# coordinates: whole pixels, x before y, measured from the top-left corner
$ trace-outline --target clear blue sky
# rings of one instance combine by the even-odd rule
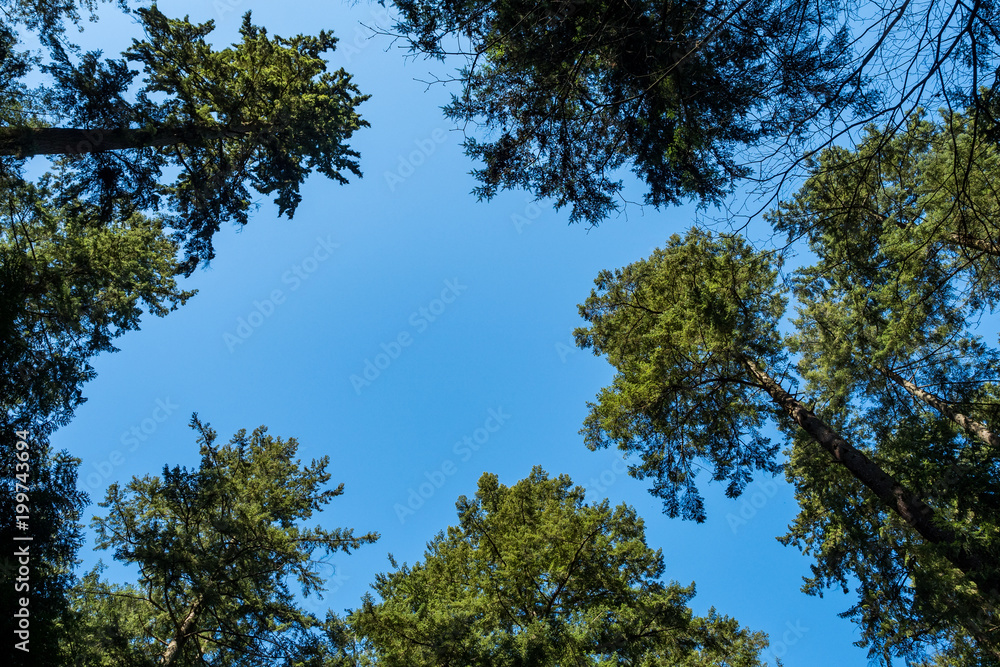
[[[409,60],[385,38],[368,39],[360,23],[388,25],[379,5],[291,1],[207,0],[160,3],[166,14],[217,20],[216,45],[234,41],[242,12],[253,9],[255,22],[282,36],[332,29],[342,42],[330,63],[346,68],[369,99],[360,109],[371,125],[351,142],[361,153],[364,178],[343,187],[313,176],[294,221],[280,220],[266,200],[245,230],[225,229],[216,238],[218,259],[185,283],[200,294],[168,318],[145,318],[141,329],[118,340],[121,352],[96,358],[97,379],[85,387],[89,400],[52,442],[83,459],[79,480],[97,505],[109,483],[160,471],[164,464],[198,465],[198,450],[187,421],[195,410],[226,439],[239,429],[267,425],[272,434],[299,439],[302,459],[330,455],[333,478],[347,489],[321,517],[321,524],[381,532],[380,542],[332,559],[331,588],[324,599],[304,602],[312,610],[355,608],[377,573],[388,569],[387,553],[411,563],[421,558],[426,541],[455,521],[455,499],[473,492],[483,471],[495,472],[506,485],[525,477],[535,463],[588,487],[588,497],[632,504],[646,520],[648,543],[663,549],[668,578],[697,584],[696,613],[713,607],[771,635],[773,649],[788,667],[865,664],[853,625],[837,617],[854,599],[834,590],[821,600],[799,592],[811,560],[776,542],[797,511],[785,480],[751,485],[742,500],[726,500],[721,486],[702,481],[710,519],[702,525],[665,518],[643,483],[626,476],[617,451],[588,452],[579,433],[588,401],[613,377],[607,361],[573,347],[571,331],[581,324],[576,305],[586,298],[598,272],[637,260],[694,221],[694,209],[627,209],[627,214],[592,230],[567,224],[568,215],[521,193],[507,193],[486,205],[470,196],[472,164],[461,152],[462,135],[439,112],[450,92],[419,82],[451,70],[435,62]],[[135,26],[108,5],[80,41],[116,55],[138,34]],[[92,552],[92,542],[80,552],[86,568],[111,555]],[[412,513],[399,512],[423,486],[424,498]],[[109,577],[130,576],[122,567],[111,567]]]

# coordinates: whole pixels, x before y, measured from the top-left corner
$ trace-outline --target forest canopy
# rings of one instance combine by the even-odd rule
[[[712,523],[711,493],[737,500],[758,480],[783,475],[796,505],[780,541],[803,555],[803,593],[841,592],[871,664],[952,667],[1000,666],[1000,350],[994,315],[1000,298],[1000,102],[997,95],[1000,17],[996,3],[849,3],[826,1],[396,0],[391,34],[409,55],[439,59],[454,75],[431,75],[453,95],[443,114],[463,132],[479,200],[513,188],[566,211],[568,221],[596,225],[623,207],[635,185],[653,210],[692,202],[720,214],[718,225],[665,230],[648,256],[600,271],[580,308],[575,343],[607,361],[609,382],[586,407],[581,440],[590,450],[615,449],[670,519]],[[436,454],[415,426],[385,435],[400,413],[435,421],[454,438],[429,396],[475,395],[470,387],[516,367],[514,339],[544,337],[531,314],[541,291],[518,281],[535,270],[496,250],[506,281],[484,320],[441,343],[478,343],[474,364],[456,355],[418,363],[407,331],[374,346],[394,374],[411,364],[425,370],[407,386],[380,380],[376,416],[337,401],[330,370],[350,361],[352,329],[382,318],[386,298],[410,291],[416,273],[439,258],[404,233],[405,250],[372,213],[376,251],[305,298],[310,320],[289,320],[278,350],[255,338],[288,372],[233,380],[200,357],[173,386],[227,387],[228,406],[326,435],[323,453],[304,464],[297,439],[239,430],[226,445],[194,415],[199,464],[182,448],[154,454],[186,462],[111,482],[87,533],[82,524],[90,499],[78,484],[79,454],[50,445],[77,416],[100,354],[113,352],[152,315],[164,317],[194,299],[222,231],[247,225],[266,198],[281,218],[297,215],[312,173],[340,186],[363,175],[355,133],[371,119],[413,115],[402,92],[386,117],[337,62],[337,38],[328,30],[278,37],[246,13],[223,45],[215,22],[170,17],[153,2],[0,0],[0,455],[4,483],[2,540],[31,542],[32,652],[15,653],[18,665],[524,665],[764,665],[770,638],[715,609],[696,614],[695,588],[669,579],[671,556],[647,544],[647,525],[629,503],[614,505],[533,464],[557,446],[540,440],[512,485],[485,471],[473,497],[459,496],[456,523],[433,536],[419,560],[377,575],[356,609],[316,612],[329,557],[371,547],[379,532],[318,526],[315,516],[345,489],[328,483],[343,470],[370,472],[347,484],[368,494],[341,523],[378,527],[371,489],[388,498],[395,473]],[[77,29],[108,11],[134,19],[130,44],[111,56],[72,44]],[[2,558],[7,637],[23,629],[20,560]],[[107,577],[105,566],[77,572],[87,535],[131,575]],[[533,366],[517,378],[523,411],[554,411],[528,387],[547,367],[525,351]],[[421,478],[420,503],[439,493],[457,468],[450,459]],[[383,204],[406,225],[419,206],[368,190],[364,210]],[[546,248],[547,281],[564,283],[582,264]],[[486,422],[462,442],[476,456],[496,431]],[[488,340],[512,321],[518,329],[483,361]],[[450,251],[464,269],[487,262],[460,245]],[[367,303],[341,322],[323,318],[355,300]],[[348,418],[364,421],[365,434],[341,440]],[[444,217],[460,206],[439,194],[432,214]],[[174,342],[154,352],[179,368]],[[365,214],[349,221],[351,234],[369,233]],[[448,171],[425,169],[421,189]],[[512,446],[503,464],[524,464]],[[231,285],[254,276],[252,264]]]

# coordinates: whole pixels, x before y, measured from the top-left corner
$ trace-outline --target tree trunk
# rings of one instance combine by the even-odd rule
[[[952,409],[949,404],[938,397],[921,389],[889,369],[881,369],[885,375],[908,391],[911,395],[935,409],[941,414],[954,422],[967,432],[990,446],[1000,449],[1000,437],[988,429],[986,425]]]
[[[135,129],[127,128],[101,129],[5,127],[0,127],[0,156],[12,156],[24,158],[40,155],[67,155],[118,150],[131,150],[167,146],[184,143],[242,136],[252,132],[255,128],[245,125],[230,127],[209,127],[190,125],[184,127],[174,128]]]
[[[946,237],[952,242],[958,245],[969,249],[978,250],[994,256],[1000,256],[1000,246],[991,241],[977,238],[968,235],[955,233],[951,233]]]
[[[184,620],[165,650],[160,659],[160,664],[166,666],[172,664],[186,643],[195,625],[201,601],[200,597],[194,600]]]
[[[773,379],[748,358],[743,358],[742,362],[751,374],[777,405],[784,409],[801,428],[859,481],[875,493],[880,500],[905,520],[927,541],[944,547],[944,556],[975,583],[984,598],[994,598],[1000,590],[1000,582],[997,575],[984,571],[991,566],[959,543],[959,538],[952,530],[936,525],[934,510],[912,493],[859,450],[850,445],[844,438],[788,393]]]

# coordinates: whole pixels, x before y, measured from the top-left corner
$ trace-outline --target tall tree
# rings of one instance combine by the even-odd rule
[[[333,35],[273,37],[244,18],[241,43],[229,49],[215,50],[205,41],[213,26],[166,18],[155,6],[135,12],[147,38],[135,41],[120,60],[103,60],[99,53],[83,53],[66,39],[66,26],[77,26],[86,14],[95,19],[98,1],[0,0],[0,263],[0,449],[4,483],[2,536],[23,535],[15,524],[17,464],[30,466],[32,561],[32,664],[65,664],[67,656],[55,647],[69,625],[66,594],[80,533],[76,520],[87,498],[74,490],[77,461],[48,451],[47,436],[67,421],[83,398],[82,384],[94,375],[89,359],[102,351],[114,351],[114,338],[137,327],[143,310],[162,316],[194,294],[179,288],[175,279],[213,256],[211,237],[223,221],[245,222],[252,207],[250,190],[274,195],[281,214],[291,217],[299,200],[298,187],[313,169],[343,183],[347,172],[359,174],[355,154],[345,141],[364,124],[354,109],[363,100],[344,71],[328,72],[323,56],[335,47]],[[52,172],[32,183],[25,174],[38,171],[40,155],[56,156]],[[30,447],[29,461],[16,460],[20,432]],[[14,591],[14,570],[4,567],[4,590]],[[9,606],[20,598],[5,594],[5,619],[14,619]],[[43,50],[31,52],[25,33],[32,33]],[[127,11],[126,0],[113,3]],[[132,85],[141,74],[143,86]]]
[[[104,60],[98,52],[84,53],[65,39],[66,25],[79,24],[82,12],[95,13],[97,1],[55,2],[8,0],[0,3],[0,242],[0,404],[4,426],[40,432],[65,423],[82,399],[82,384],[94,375],[88,359],[97,353],[114,350],[113,339],[137,327],[143,310],[162,316],[194,294],[178,288],[175,278],[213,256],[212,236],[226,220],[245,224],[252,205],[249,188],[275,196],[281,214],[291,217],[299,201],[298,187],[313,169],[342,183],[347,172],[360,175],[355,154],[345,142],[364,123],[354,109],[363,100],[344,71],[329,72],[323,57],[337,42],[329,32],[286,39],[271,36],[244,17],[241,44],[214,50],[206,40],[214,25],[169,19],[154,6],[135,11],[147,39],[134,41],[121,59]],[[45,154],[57,156],[53,171],[32,182],[25,175],[31,157]],[[35,33],[48,60],[30,51],[17,32]],[[141,74],[144,83],[136,91],[132,81]]]
[[[305,595],[323,590],[313,553],[349,552],[378,538],[374,532],[356,536],[350,528],[329,530],[301,525],[343,492],[343,485],[326,491],[328,456],[303,466],[295,457],[299,443],[270,436],[262,426],[250,434],[240,430],[227,445],[215,446],[216,433],[194,417],[191,425],[198,433],[202,459],[198,470],[165,467],[161,477],[134,478],[124,489],[112,483],[102,504],[108,514],[94,519],[99,548],[113,548],[115,559],[139,567],[138,582],[123,587],[101,584],[95,574],[85,579],[79,611],[85,614],[104,609],[111,618],[131,619],[124,628],[105,628],[100,617],[83,620],[84,637],[99,638],[90,655],[100,655],[105,637],[110,651],[126,664],[193,665],[274,665],[299,651],[317,620],[297,605],[288,584],[295,579]],[[129,627],[142,631],[139,635],[121,636]]]
[[[617,370],[613,384],[600,392],[583,427],[590,448],[614,445],[641,458],[629,471],[636,477],[653,479],[651,492],[663,499],[666,514],[703,521],[705,514],[695,480],[702,463],[708,464],[714,481],[728,481],[727,494],[736,497],[755,472],[776,473],[778,448],[762,429],[771,421],[785,432],[790,448],[785,474],[795,486],[801,511],[784,540],[817,557],[806,591],[816,593],[834,582],[846,589],[852,579],[859,581],[859,603],[847,613],[859,621],[875,657],[918,657],[927,647],[969,645],[984,665],[1000,660],[995,599],[1000,589],[1000,543],[997,538],[996,482],[1000,468],[978,437],[906,392],[886,390],[885,375],[871,371],[890,353],[924,361],[922,372],[952,386],[946,398],[961,396],[996,403],[988,378],[995,375],[996,361],[947,309],[922,321],[916,330],[887,319],[884,328],[867,334],[850,310],[858,304],[843,284],[818,283],[807,268],[796,292],[802,308],[794,335],[781,335],[785,301],[776,280],[778,264],[773,253],[757,252],[738,237],[715,237],[693,230],[684,239],[674,235],[663,250],[619,270],[602,272],[580,312],[590,325],[576,331],[578,343],[608,357]],[[890,280],[892,271],[868,276],[880,287]],[[894,306],[899,313],[916,307],[904,301]]]
[[[488,666],[645,664],[759,666],[759,652],[768,645],[764,634],[751,632],[711,609],[706,617],[695,617],[687,606],[695,589],[661,581],[664,570],[662,554],[645,546],[643,521],[625,504],[612,509],[607,501],[585,504],[583,488],[573,486],[566,475],[551,479],[537,466],[528,478],[506,488],[491,474],[483,474],[475,499],[461,497],[457,504],[460,522],[429,542],[424,561],[411,566],[393,564],[394,571],[377,577],[374,588],[381,601],[367,595],[362,607],[334,627],[347,665],[359,656],[344,648],[344,639],[357,641],[364,659],[378,665],[449,665]]]
[[[13,653],[18,664],[64,664],[65,656],[57,650],[57,640],[65,629],[66,592],[70,584],[81,535],[78,519],[87,499],[75,489],[78,460],[49,450],[48,437],[56,427],[66,423],[82,399],[82,384],[94,374],[89,359],[100,352],[114,350],[113,339],[125,331],[137,328],[143,307],[161,316],[192,295],[175,284],[177,245],[164,232],[160,220],[136,213],[126,220],[101,223],[93,206],[77,201],[59,205],[47,179],[35,185],[0,178],[0,431],[0,477],[6,492],[0,498],[1,536],[5,544],[15,544],[13,536],[31,536],[29,588],[15,594],[17,567],[3,569],[5,628],[14,618],[10,605],[23,597],[31,600],[31,653]],[[15,516],[27,515],[27,532],[19,529]],[[27,503],[17,500],[23,490]]]
[[[19,161],[0,157],[0,339],[0,466],[4,492],[0,498],[0,539],[12,548],[2,558],[4,636],[12,639],[7,654],[11,665],[64,665],[71,659],[64,647],[69,636],[70,596],[82,533],[79,518],[89,499],[76,488],[78,460],[50,449],[48,437],[56,426],[66,422],[81,398],[79,385],[93,373],[86,359],[100,350],[113,349],[109,341],[122,331],[135,327],[142,301],[152,311],[162,314],[190,295],[175,286],[177,245],[164,235],[157,220],[139,215],[95,229],[96,212],[80,201],[56,202],[49,178],[32,185],[21,178]],[[36,31],[41,41],[51,47],[62,43],[66,25],[79,23],[81,10],[93,11],[97,2],[40,2],[28,0],[0,3],[0,125],[27,117],[28,109],[46,96],[21,82],[31,70],[32,56],[19,48],[15,25]],[[16,635],[24,610],[29,614],[27,636]]]
[[[794,286],[802,304],[794,346],[809,396],[876,446],[885,465],[906,471],[910,486],[948,517],[976,548],[995,548],[1000,501],[996,455],[998,448],[1000,354],[977,334],[978,322],[988,322],[997,301],[998,267],[995,176],[999,162],[991,124],[971,115],[946,114],[938,124],[916,119],[902,134],[871,130],[857,150],[832,149],[820,155],[809,178],[794,200],[771,215],[778,231],[805,236],[819,261],[800,272]],[[887,533],[878,540],[823,539],[811,588],[837,583],[844,586],[850,568],[862,581],[863,599],[851,614],[890,644],[924,633],[933,634],[942,617],[963,616],[975,636],[996,637],[1000,596],[996,591],[979,591],[986,603],[944,593],[953,585],[933,576],[915,586],[913,597],[884,594],[906,578],[906,564],[896,554],[906,552],[906,537]],[[831,511],[845,508],[844,500],[817,479],[818,470],[802,458],[803,477],[814,482],[800,485],[799,495],[805,508],[786,539],[800,545],[815,544],[817,535],[863,535],[874,513]]]
[[[571,219],[599,223],[623,198],[616,168],[629,166],[647,185],[646,202],[659,206],[694,197],[705,203],[719,202],[740,179],[783,182],[805,154],[835,142],[870,121],[899,127],[921,103],[992,109],[996,98],[1000,16],[993,2],[958,3],[897,1],[878,4],[793,0],[685,0],[678,2],[583,0],[393,0],[401,15],[395,30],[414,52],[433,57],[456,56],[465,63],[456,76],[458,90],[445,113],[461,124],[478,126],[483,131],[466,142],[468,154],[482,161],[476,194],[488,198],[502,188],[520,187],[571,208]]]
[[[939,307],[962,308],[965,316],[996,305],[1000,296],[1000,193],[993,182],[1000,171],[1000,152],[997,147],[998,125],[971,110],[946,113],[937,121],[915,116],[902,131],[871,127],[855,148],[830,148],[804,162],[810,174],[796,195],[767,216],[777,230],[792,242],[803,238],[819,259],[815,269],[839,282],[868,279],[876,271],[894,270],[898,275],[894,282],[871,281],[873,290],[895,290],[888,302],[903,303],[903,291],[925,291]],[[934,309],[927,305],[918,312]]]
[[[524,187],[540,197],[554,197],[556,206],[571,205],[571,219],[596,223],[617,207],[621,185],[616,168],[630,165],[648,187],[647,201],[655,205],[674,204],[690,196],[716,203],[729,192],[734,181],[751,173],[736,155],[741,148],[792,131],[813,105],[835,98],[840,105],[862,103],[855,90],[837,90],[825,77],[842,66],[847,33],[839,30],[815,39],[796,39],[803,31],[811,36],[833,19],[825,2],[816,14],[796,15],[795,9],[765,0],[714,3],[607,2],[602,0],[501,1],[395,0],[402,17],[397,27],[414,51],[441,58],[458,48],[469,64],[457,74],[461,87],[445,113],[460,123],[478,122],[488,133],[488,140],[468,139],[467,152],[486,163],[474,173],[482,184],[475,192],[488,199],[501,188]]]
[[[271,36],[244,17],[241,44],[216,50],[205,41],[214,26],[169,19],[154,7],[135,11],[147,39],[135,40],[122,59],[103,60],[99,53],[83,53],[66,40],[66,26],[79,24],[83,13],[95,13],[97,1],[60,2],[9,0],[0,2],[0,422],[5,451],[13,454],[14,431],[23,430],[41,439],[68,420],[83,398],[82,385],[94,375],[89,358],[114,349],[114,338],[138,327],[143,311],[163,316],[194,294],[178,287],[176,278],[213,256],[211,237],[224,221],[246,222],[252,206],[249,188],[275,196],[281,214],[291,217],[299,201],[298,188],[312,169],[345,183],[345,173],[359,174],[355,154],[345,143],[354,130],[365,125],[354,109],[363,100],[344,71],[329,72],[323,56],[336,46],[331,33],[285,39]],[[26,175],[30,157],[56,155],[53,171],[32,183]],[[49,60],[31,52],[18,33],[34,33]],[[4,466],[4,479],[13,486],[13,465]],[[144,84],[135,90],[134,79],[141,74]]]
[[[45,178],[37,185],[18,180],[0,180],[0,390],[0,421],[5,429],[38,431],[66,423],[82,399],[82,384],[93,376],[90,358],[102,352],[115,351],[113,340],[127,331],[137,329],[144,310],[161,317],[186,301],[194,292],[179,289],[176,279],[178,246],[170,237],[161,217],[150,217],[136,211],[126,218],[103,221],[96,206],[80,200],[64,201],[52,179]]]
[[[103,59],[98,52],[80,53],[57,39],[47,39],[50,59],[42,68],[52,82],[32,92],[21,82],[30,71],[31,59],[15,48],[13,25],[0,21],[0,66],[10,71],[12,77],[0,84],[0,157],[6,171],[18,174],[25,158],[40,155],[60,155],[60,194],[67,199],[83,198],[97,205],[104,220],[128,218],[132,213],[160,209],[169,217],[169,227],[185,240],[187,274],[201,261],[213,258],[212,237],[224,221],[245,224],[253,206],[249,188],[273,196],[281,215],[292,216],[300,200],[299,186],[313,170],[343,184],[348,173],[360,176],[356,153],[346,145],[354,131],[366,125],[354,109],[364,100],[343,70],[329,72],[322,55],[335,49],[336,38],[324,30],[316,36],[272,37],[245,16],[238,45],[216,51],[205,39],[215,27],[211,21],[199,25],[166,17],[155,5],[134,11],[147,38],[134,40],[121,59]],[[133,94],[133,80],[140,75],[144,84]],[[44,30],[48,23],[28,22]],[[165,180],[164,169],[177,176]]]

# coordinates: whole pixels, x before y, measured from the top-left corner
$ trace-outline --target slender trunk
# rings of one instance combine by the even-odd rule
[[[0,127],[0,156],[12,156],[24,158],[40,155],[76,154],[109,151],[161,147],[184,143],[242,136],[255,129],[246,125],[226,128],[189,125],[177,128],[134,129],[130,128],[96,129]]]
[[[994,256],[1000,256],[1000,245],[990,240],[981,239],[967,234],[962,234],[953,232],[945,234],[944,239],[954,244],[968,249],[981,251]],[[868,210],[873,213],[883,222],[888,218],[885,215],[877,212]],[[913,227],[913,223],[897,223],[903,228]]]
[[[949,404],[938,397],[921,389],[889,369],[881,369],[886,376],[904,388],[914,397],[930,406],[946,417],[954,422],[967,432],[990,446],[1000,449],[1000,438],[984,424],[952,409]]]
[[[161,657],[160,664],[166,666],[173,663],[186,643],[195,625],[201,602],[201,597],[195,599],[181,625],[177,630],[173,638],[168,645]]]
[[[947,235],[948,240],[956,244],[966,248],[981,251],[994,256],[1000,256],[1000,245],[988,240],[976,238],[965,234],[952,233]]]
[[[772,378],[763,371],[751,359],[743,358],[742,362],[751,374],[777,405],[784,409],[805,432],[858,480],[876,494],[879,499],[901,517],[928,542],[943,546],[945,557],[975,583],[984,597],[990,597],[1000,590],[1000,580],[997,575],[985,572],[990,566],[962,545],[956,532],[935,524],[935,511],[864,454],[849,443],[838,433],[788,393]]]

